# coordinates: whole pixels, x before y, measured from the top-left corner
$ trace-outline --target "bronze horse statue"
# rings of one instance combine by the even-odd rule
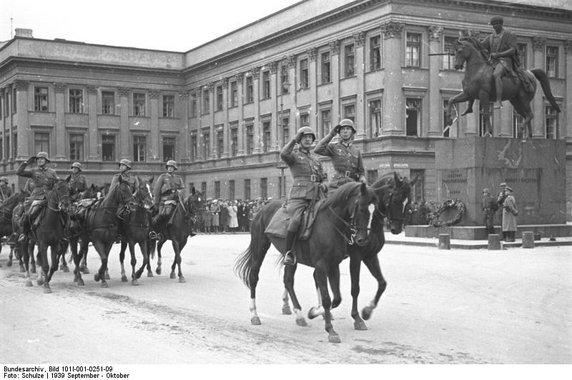
[[[490,109],[490,102],[496,100],[493,72],[494,68],[490,62],[487,52],[476,37],[464,37],[457,40],[455,46],[455,69],[460,70],[465,66],[465,74],[462,84],[463,91],[449,99],[446,108],[445,125],[452,125],[452,108],[454,104],[469,101],[469,108],[463,115],[472,112],[472,105],[475,100],[479,100],[481,109]],[[538,80],[547,99],[557,112],[561,111],[551,91],[549,80],[544,70],[536,68],[529,70],[521,71],[523,77],[514,78],[510,76],[503,77],[503,95],[502,100],[510,101],[517,113],[524,118],[523,127],[527,130],[524,136],[532,137],[531,122],[534,116],[530,104],[535,95]],[[485,117],[486,134],[492,137],[493,131],[489,118]],[[525,86],[523,80],[530,85]]]

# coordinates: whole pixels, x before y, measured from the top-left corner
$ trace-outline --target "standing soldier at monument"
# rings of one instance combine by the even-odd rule
[[[184,188],[183,179],[174,173],[178,169],[176,161],[172,160],[168,160],[165,166],[166,166],[167,172],[161,174],[155,182],[153,192],[154,205],[157,210],[157,214],[153,218],[152,226],[153,226],[155,233],[151,232],[151,237],[160,237],[157,233],[157,231],[164,231],[163,225],[166,220],[167,222],[179,201],[180,203],[180,193]]]
[[[292,251],[301,221],[302,214],[307,207],[318,200],[324,197],[327,190],[327,184],[324,182],[326,178],[321,163],[316,156],[312,154],[311,147],[316,138],[315,134],[310,127],[303,127],[298,130],[295,138],[286,144],[281,152],[281,159],[289,166],[293,181],[292,187],[286,204],[287,212],[290,218],[286,236],[286,252],[284,260],[284,265],[294,265],[296,262],[295,253]],[[299,143],[299,149],[293,148]]]
[[[515,76],[515,68],[521,67],[518,55],[517,38],[515,34],[503,27],[504,22],[502,17],[496,15],[490,19],[490,24],[493,28],[494,32],[482,41],[483,47],[490,52],[490,59],[494,68],[493,75],[495,83],[496,97],[497,104],[494,108],[502,108],[502,103],[503,85],[502,78],[506,73]]]
[[[487,234],[494,234],[494,217],[495,213],[498,209],[497,201],[491,194],[489,188],[484,188],[483,191],[482,205],[482,209],[484,213],[484,223]]]
[[[366,183],[365,174],[361,152],[351,144],[356,132],[353,121],[349,119],[343,119],[337,126],[330,131],[331,132],[319,141],[314,149],[314,153],[324,156],[328,156],[332,158],[332,163],[336,172],[333,177],[329,182],[329,191],[335,190],[340,186],[346,183],[354,181],[358,182]],[[330,143],[336,134],[339,134],[341,141]]]
[[[87,183],[86,178],[82,173],[81,175],[82,169],[82,165],[78,162],[74,162],[71,166],[72,173],[66,178],[69,184],[71,200],[74,202],[78,200],[80,196],[80,193],[84,192],[87,188]]]
[[[0,177],[0,203],[2,203],[12,195],[12,190],[8,183],[9,182],[7,177],[3,176],[4,177]]]

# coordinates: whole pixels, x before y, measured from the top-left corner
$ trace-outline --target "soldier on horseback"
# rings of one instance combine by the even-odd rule
[[[360,151],[352,145],[353,136],[356,132],[353,121],[349,119],[343,119],[330,133],[318,142],[313,153],[324,156],[330,156],[336,173],[329,182],[329,191],[332,191],[344,184],[352,181],[366,183],[364,166],[362,156]],[[341,141],[330,143],[330,142],[336,134],[339,134]]]
[[[21,223],[23,228],[23,231],[18,240],[23,241],[32,228],[39,224],[39,218],[40,213],[47,203],[46,196],[46,192],[52,190],[54,185],[59,178],[55,170],[46,166],[50,161],[46,152],[39,152],[36,156],[32,156],[26,161],[20,164],[16,172],[18,176],[30,178],[33,182],[34,188],[31,193],[24,203],[24,212],[21,219]],[[36,163],[37,167],[30,169],[26,169],[29,164]]]
[[[79,199],[81,193],[85,191],[87,187],[87,183],[86,178],[82,173],[81,175],[82,170],[82,166],[80,162],[75,162],[71,165],[72,173],[66,178],[69,184],[71,200],[75,202]]]
[[[125,159],[120,159],[119,166],[120,172],[115,174],[112,179],[109,190],[110,193],[114,188],[114,187],[119,185],[120,181],[128,183],[132,194],[134,194],[139,187],[139,180],[137,176],[131,174],[132,164],[131,160]],[[125,220],[125,215],[129,210],[128,205],[123,205],[117,209],[117,217],[121,220]],[[123,234],[123,228],[120,222],[119,227],[119,235],[116,240],[119,240],[121,235]]]
[[[0,177],[0,203],[4,202],[7,199],[12,195],[12,189],[8,186],[8,182],[9,182],[7,177],[3,176],[4,177]]]
[[[325,197],[327,191],[326,176],[323,170],[321,162],[318,159],[311,151],[311,147],[316,138],[315,134],[310,127],[303,127],[298,130],[296,137],[285,145],[281,152],[281,159],[289,166],[293,180],[293,184],[288,198],[286,207],[290,220],[287,231],[286,238],[286,252],[284,262],[285,265],[294,265],[296,262],[295,253],[292,251],[301,221],[302,215],[305,209],[320,199]],[[299,143],[299,149],[293,148]]]
[[[160,235],[155,231],[160,231],[164,230],[163,225],[166,221],[168,227],[170,218],[178,203],[182,194],[180,193],[184,188],[183,179],[174,172],[179,169],[175,160],[169,160],[166,164],[167,172],[161,174],[155,182],[153,191],[154,207],[157,213],[153,218],[152,224],[156,230],[150,233],[151,238],[160,237]]]

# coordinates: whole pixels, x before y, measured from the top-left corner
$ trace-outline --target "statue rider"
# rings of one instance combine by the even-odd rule
[[[290,218],[286,236],[286,252],[284,260],[284,265],[295,265],[296,261],[296,257],[293,249],[304,210],[314,202],[324,197],[327,191],[326,176],[323,170],[322,165],[317,157],[311,150],[312,145],[316,138],[315,134],[311,128],[306,126],[299,129],[295,138],[286,144],[281,152],[281,159],[289,166],[293,182],[286,205],[287,211]],[[300,146],[296,149],[294,149],[297,144]]]
[[[157,213],[153,218],[152,224],[155,230],[150,232],[150,237],[153,238],[158,237],[162,240],[162,236],[156,232],[157,231],[164,231],[163,223],[167,222],[167,226],[169,225],[169,221],[171,216],[182,196],[181,191],[184,190],[184,186],[182,178],[174,172],[178,169],[176,161],[172,160],[168,160],[165,166],[167,171],[159,176],[154,185],[153,193],[154,207]]]
[[[340,186],[349,182],[359,182],[366,183],[364,166],[361,153],[357,148],[352,145],[353,138],[356,132],[352,119],[343,119],[337,126],[330,131],[330,133],[320,140],[315,147],[314,152],[319,155],[331,157],[333,166],[336,172],[333,177],[329,182],[329,192],[336,190]],[[337,134],[340,136],[340,141],[334,142],[330,142]]]
[[[29,197],[24,201],[24,212],[21,219],[21,223],[23,228],[23,232],[18,239],[18,241],[24,240],[31,229],[35,228],[39,222],[38,217],[41,211],[47,203],[46,196],[46,192],[52,190],[54,185],[59,178],[55,170],[46,166],[50,161],[46,152],[39,152],[36,156],[32,156],[26,161],[20,164],[16,172],[18,176],[30,178],[33,181],[34,187]],[[36,167],[31,169],[26,168],[33,163],[36,163]]]

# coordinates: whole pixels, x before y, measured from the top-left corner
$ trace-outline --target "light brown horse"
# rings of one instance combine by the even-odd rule
[[[455,68],[459,70],[465,67],[465,74],[462,84],[463,91],[449,99],[446,109],[446,125],[452,125],[451,113],[453,104],[470,101],[468,111],[462,114],[471,113],[474,100],[479,99],[481,110],[490,113],[490,102],[497,100],[496,98],[492,64],[489,62],[488,55],[477,38],[473,37],[462,37],[455,43]],[[517,113],[525,119],[523,125],[526,130],[524,136],[532,137],[531,122],[534,116],[530,104],[535,95],[537,79],[540,83],[547,99],[557,112],[561,111],[552,94],[548,77],[542,69],[531,69],[523,72],[530,84],[530,88],[526,89],[521,80],[507,76],[503,77],[503,95],[502,100],[510,101]],[[492,136],[493,132],[490,120],[486,116],[485,123],[487,134]]]

